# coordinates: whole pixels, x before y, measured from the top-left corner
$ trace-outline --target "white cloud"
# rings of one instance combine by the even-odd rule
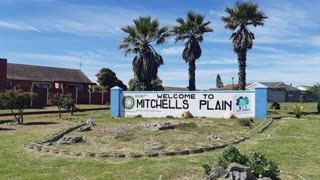
[[[174,56],[180,55],[181,57],[184,47],[182,46],[173,46],[175,47],[164,48],[166,49],[161,49],[160,52],[161,55]]]
[[[17,30],[24,31],[33,31],[40,32],[40,30],[33,26],[17,23],[15,23],[4,21],[0,21],[0,27],[4,28]]]
[[[237,63],[236,59],[219,59],[217,60],[203,60],[197,61],[197,65],[218,65],[233,64],[237,64]]]

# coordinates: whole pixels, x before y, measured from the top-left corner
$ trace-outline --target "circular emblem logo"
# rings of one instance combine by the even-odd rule
[[[135,105],[134,98],[130,96],[125,96],[123,99],[123,104],[126,109],[132,109],[134,106]]]

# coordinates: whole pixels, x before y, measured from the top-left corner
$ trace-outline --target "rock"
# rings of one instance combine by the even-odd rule
[[[256,178],[251,171],[250,168],[240,164],[236,163],[232,163],[228,166],[227,170],[229,173],[227,177],[228,178],[236,180],[256,180]]]
[[[147,144],[145,147],[146,150],[151,151],[156,150],[160,150],[164,148],[162,145],[158,144]]]
[[[173,129],[175,128],[173,124],[169,122],[166,122],[162,123],[157,123],[150,125],[152,130],[156,131],[161,130]]]
[[[229,112],[225,114],[224,117],[226,119],[231,119],[236,118],[235,115],[230,112]]]
[[[95,124],[93,120],[91,119],[87,119],[86,123],[88,127],[89,126],[94,126]]]
[[[53,144],[50,142],[48,143],[43,144],[46,146],[51,146]]]
[[[73,137],[65,137],[61,138],[58,142],[60,144],[68,144],[68,145],[77,143],[82,142],[83,142],[83,140],[82,136],[77,136]]]
[[[184,111],[180,113],[179,118],[184,118],[185,119],[189,118],[193,118],[193,115],[188,111]]]
[[[258,180],[273,180],[271,178],[267,177],[263,177],[261,178],[256,179]]]
[[[140,114],[136,114],[134,115],[128,115],[125,117],[130,118],[141,118],[143,116]]]
[[[212,167],[212,168],[209,174],[206,178],[206,180],[214,180],[219,179],[225,177],[226,173],[227,175],[227,171],[225,171],[222,167]]]
[[[212,135],[214,134],[209,134],[207,137],[208,140],[220,140],[220,137],[218,136]]]
[[[77,130],[81,132],[87,131],[90,131],[91,129],[92,128],[88,125],[86,125],[81,127]]]
[[[275,101],[273,101],[271,107],[270,106],[271,109],[280,110],[281,109],[280,105],[281,104]]]

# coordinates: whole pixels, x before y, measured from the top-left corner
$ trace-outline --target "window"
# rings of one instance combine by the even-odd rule
[[[34,87],[41,88],[50,88],[50,83],[34,83]]]
[[[80,87],[83,87],[79,84],[67,84],[67,88],[72,89],[76,89],[80,92],[82,88]]]
[[[5,86],[6,88],[10,88],[12,86],[10,81],[6,81],[8,82],[5,82]]]

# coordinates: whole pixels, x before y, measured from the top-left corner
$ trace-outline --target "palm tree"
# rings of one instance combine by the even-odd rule
[[[195,73],[196,67],[195,62],[201,55],[202,51],[199,43],[203,41],[203,34],[207,32],[212,32],[213,30],[208,26],[211,22],[210,21],[204,22],[204,16],[190,11],[187,15],[187,19],[185,20],[181,18],[177,18],[176,20],[179,24],[178,26],[174,26],[172,30],[173,34],[176,36],[175,41],[175,42],[182,41],[186,41],[184,50],[183,51],[182,56],[186,63],[189,63],[189,87],[188,85],[189,90],[196,90],[195,81]]]
[[[158,20],[153,20],[149,17],[140,17],[134,20],[134,25],[121,28],[122,31],[129,35],[123,39],[121,45],[120,43],[119,49],[124,49],[124,55],[126,56],[130,53],[136,54],[133,60],[133,70],[135,75],[138,79],[143,85],[143,90],[152,90],[151,80],[157,79],[158,69],[163,63],[163,58],[155,50],[150,43],[155,42],[156,45],[163,44],[169,36],[168,27],[160,27]]]
[[[254,27],[259,26],[264,26],[264,20],[268,17],[264,13],[258,10],[259,6],[255,3],[251,2],[245,2],[237,1],[233,9],[228,7],[224,10],[228,13],[228,16],[222,17],[222,21],[226,23],[225,26],[226,29],[230,29],[237,32],[232,33],[230,39],[232,40],[234,52],[238,55],[238,63],[239,67],[238,78],[239,90],[245,90],[246,82],[246,56],[247,50],[251,49],[253,45],[253,39],[255,39],[254,34],[248,30],[247,26],[253,25]]]

